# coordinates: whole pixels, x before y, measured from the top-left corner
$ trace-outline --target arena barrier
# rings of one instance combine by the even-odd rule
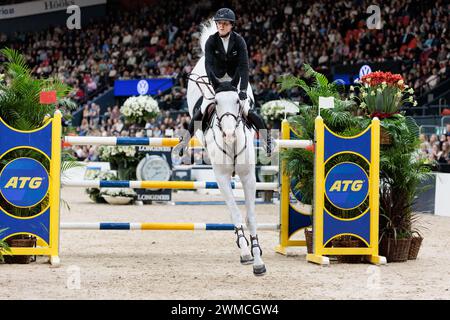
[[[378,257],[378,222],[378,173],[379,151],[379,120],[374,118],[371,126],[355,137],[339,137],[327,129],[319,116],[316,121],[316,134],[317,148],[316,152],[315,209],[313,220],[311,206],[301,204],[301,195],[291,192],[293,181],[284,173],[285,163],[281,162],[280,191],[280,224],[261,224],[262,228],[280,231],[280,242],[276,249],[278,253],[286,254],[286,247],[305,246],[305,240],[293,240],[294,236],[300,231],[314,223],[314,254],[308,256],[308,261],[327,265],[330,261],[323,255],[332,254],[362,254],[371,256],[370,262],[383,263],[383,257]],[[34,209],[38,213],[30,217],[20,218],[10,213],[3,207],[0,213],[0,229],[6,229],[2,235],[3,239],[20,234],[30,234],[38,238],[38,248],[12,248],[11,255],[50,255],[50,263],[55,264],[59,263],[59,229],[129,230],[231,230],[232,224],[152,223],[67,223],[59,224],[60,195],[61,177],[61,113],[57,110],[53,119],[49,119],[41,128],[27,132],[16,130],[10,127],[0,119],[0,154],[2,159],[12,151],[23,148],[38,151],[48,161],[41,163],[34,159],[25,157],[14,158],[3,167],[0,176],[0,194],[6,202],[13,207]],[[83,187],[91,186],[195,189],[216,186],[215,182],[119,181],[85,181],[69,182],[64,185]],[[65,141],[70,144],[172,146],[178,145],[179,140],[175,138],[78,137],[66,137]],[[331,157],[346,152],[360,155],[369,164],[370,176],[357,169],[358,165],[347,162],[337,165],[332,170],[332,181],[324,173],[327,162]],[[275,140],[279,148],[303,148],[314,151],[313,142],[306,140],[300,140],[298,135],[290,129],[286,119],[282,124],[282,139]],[[358,237],[366,244],[368,248],[328,248],[330,241],[337,236],[350,234]],[[363,213],[350,219],[339,218],[336,213],[346,209],[344,205],[366,203],[367,198],[369,204]],[[259,183],[260,188],[276,189],[277,184],[269,183]],[[331,201],[337,201],[336,212],[330,206]],[[238,182],[234,187],[239,188]],[[347,187],[341,188],[342,183]]]
[[[85,223],[73,222],[71,223],[61,223],[60,227],[63,230],[166,230],[164,231],[173,230],[210,231],[234,231],[234,224],[218,223],[163,223],[145,222],[141,223],[125,222],[107,222]],[[258,230],[271,230],[275,231],[279,230],[279,224],[258,224]],[[248,228],[244,225],[246,229]]]
[[[122,188],[145,189],[188,189],[192,190],[199,189],[219,189],[217,182],[211,181],[120,181],[98,180],[62,180],[62,186],[75,187],[98,188]],[[279,183],[263,182],[256,182],[256,190],[277,190],[279,186]],[[232,189],[243,189],[242,183],[231,182]]]

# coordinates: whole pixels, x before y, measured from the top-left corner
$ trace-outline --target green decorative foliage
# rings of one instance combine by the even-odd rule
[[[319,97],[334,97],[335,108],[331,109],[321,109],[320,114],[324,120],[324,122],[332,131],[345,136],[351,136],[359,133],[370,124],[370,121],[362,121],[361,117],[354,117],[356,104],[353,101],[341,98],[341,86],[337,83],[330,83],[324,75],[313,70],[309,65],[305,64],[304,67],[306,76],[311,80],[310,86],[303,80],[291,75],[284,76],[278,81],[281,85],[281,90],[287,90],[295,87],[299,87],[304,90],[312,103],[299,105],[299,114],[288,118],[290,126],[298,134],[300,139],[314,140],[314,135],[315,119],[318,115],[319,111]],[[302,149],[286,149],[281,152],[281,158],[287,160],[287,165],[284,172],[291,177],[296,177],[299,181],[295,188],[302,194],[303,203],[311,204],[313,199],[314,173],[314,154],[310,151]]]
[[[42,79],[38,79],[33,77],[29,68],[23,55],[13,49],[3,48],[0,52],[7,60],[1,66],[4,73],[0,82],[0,117],[9,125],[16,129],[23,130],[32,130],[38,128],[44,124],[47,115],[52,115],[56,109],[56,104],[40,104],[39,100],[41,92],[45,91],[56,90],[57,103],[67,108],[74,108],[74,103],[66,98],[71,88],[56,78]]]
[[[6,242],[1,240],[1,236],[0,239],[0,262],[4,262],[3,254],[6,252],[11,252],[11,250],[7,243]],[[1,235],[6,229],[1,229],[0,232],[0,237]]]

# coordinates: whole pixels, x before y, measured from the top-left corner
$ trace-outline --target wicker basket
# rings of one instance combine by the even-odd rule
[[[34,247],[36,244],[36,238],[32,237],[33,238],[18,238],[8,239],[6,240],[7,244],[11,247]],[[4,255],[4,262],[8,264],[29,264],[31,261],[32,256],[28,255]]]
[[[311,230],[306,229],[304,230],[305,236],[307,249],[307,253],[310,254],[314,253],[313,252],[313,231]]]
[[[415,260],[417,257],[422,243],[423,239],[422,237],[416,236],[411,239],[411,243],[408,258],[408,260]]]
[[[332,241],[332,246],[335,247],[347,248],[362,247],[362,244],[360,240],[354,239],[337,239]],[[336,255],[338,263],[361,263],[362,261],[363,256],[361,255]]]
[[[392,138],[390,134],[387,130],[382,127],[380,127],[380,144],[383,145],[391,145],[392,143]]]
[[[396,240],[392,238],[383,238],[381,242],[379,247],[380,255],[385,256],[388,262],[404,262],[408,260],[409,252],[411,244],[411,238],[405,239],[398,239]]]

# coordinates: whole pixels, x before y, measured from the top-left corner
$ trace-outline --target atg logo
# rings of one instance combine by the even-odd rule
[[[352,209],[357,207],[362,204],[367,196],[369,188],[369,180],[367,174],[361,167],[354,163],[349,162],[345,162],[337,165],[332,168],[327,175],[325,182],[326,194],[331,203],[337,207],[343,209]]]
[[[31,207],[39,203],[46,196],[49,186],[49,182],[48,173],[41,163],[31,158],[19,158],[12,161],[5,166],[0,174],[0,192],[5,199],[11,204],[17,207]]]

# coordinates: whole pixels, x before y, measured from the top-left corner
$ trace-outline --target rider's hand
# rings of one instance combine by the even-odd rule
[[[242,102],[242,100],[246,100],[247,98],[247,93],[244,91],[240,91],[238,95],[239,95],[239,98]]]

